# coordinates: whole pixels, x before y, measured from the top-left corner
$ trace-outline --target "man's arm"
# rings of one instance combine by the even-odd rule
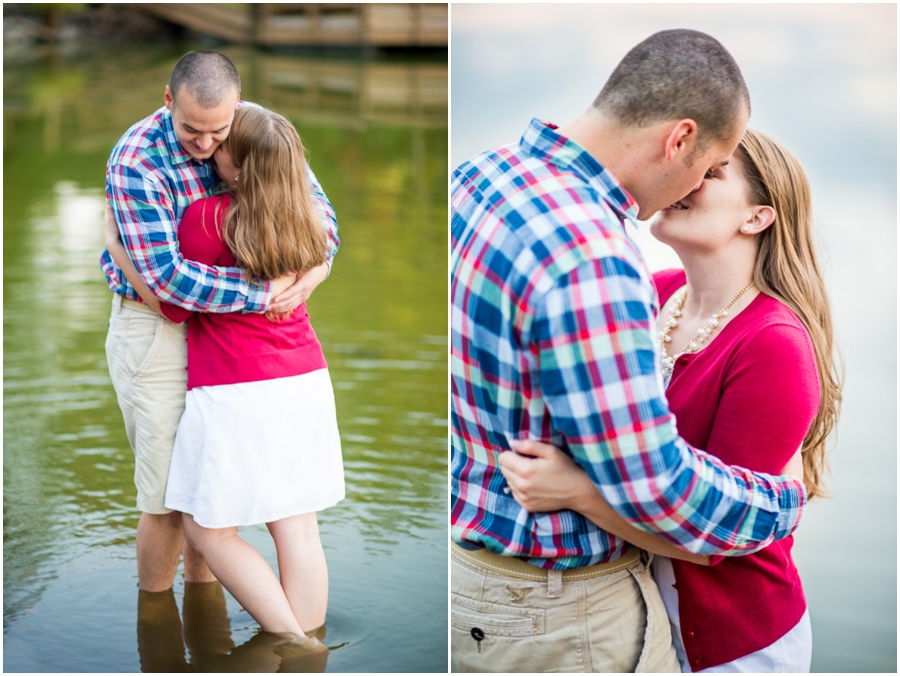
[[[609,257],[581,264],[544,295],[531,332],[541,365],[541,387],[555,427],[563,436],[573,457],[585,470],[611,507],[631,524],[657,534],[688,551],[706,555],[739,550],[752,552],[790,534],[798,523],[807,499],[802,483],[790,477],[773,477],[728,466],[703,452],[692,449],[677,435],[673,417],[668,409],[654,341],[657,330],[653,312],[655,294],[651,283],[625,258]]]
[[[711,557],[688,553],[659,536],[633,526],[616,513],[603,498],[584,470],[562,451],[551,445],[531,440],[519,441],[510,440],[510,444],[515,452],[502,452],[499,458],[500,468],[516,502],[531,513],[552,512],[568,509],[579,513],[602,529],[649,552],[702,565],[709,565]]]
[[[104,232],[106,248],[113,260],[143,300],[147,304],[155,310],[160,311],[160,302],[153,294],[138,273],[121,242],[118,226],[108,201],[105,206]]]
[[[245,311],[258,312],[268,309],[270,297],[270,284],[266,282],[257,283],[248,279],[239,268],[213,267],[183,259],[177,244],[177,225],[170,191],[160,177],[151,172],[143,174],[130,167],[115,165],[108,168],[107,185],[107,196],[120,228],[122,242],[141,278],[157,298],[188,310],[219,312]]]
[[[307,163],[307,174],[313,193],[313,200],[315,205],[321,216],[323,225],[326,229],[328,240],[328,248],[324,255],[324,259],[330,270],[334,257],[337,253],[340,243],[336,216],[333,207],[321,187],[315,175]]]

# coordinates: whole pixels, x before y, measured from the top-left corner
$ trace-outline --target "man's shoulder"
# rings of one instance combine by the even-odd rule
[[[111,152],[109,163],[110,168],[117,167],[124,168],[140,166],[145,171],[164,167],[169,156],[167,130],[165,122],[167,109],[163,107],[131,126],[122,136]]]
[[[517,152],[517,146],[513,144],[486,151],[459,166],[454,175],[454,211],[477,220],[500,222],[504,230],[534,255],[536,264],[556,277],[562,277],[581,265],[603,258],[613,257],[624,258],[636,266],[641,264],[636,247],[627,235],[620,217],[604,196],[578,172],[564,169],[555,164],[526,153]]]

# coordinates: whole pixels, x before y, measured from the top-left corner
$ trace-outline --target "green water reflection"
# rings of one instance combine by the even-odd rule
[[[272,106],[293,119],[311,152],[311,164],[337,211],[343,243],[331,275],[309,301],[310,315],[325,349],[335,387],[347,478],[347,499],[320,519],[332,579],[325,644],[333,647],[325,665],[281,654],[257,635],[255,622],[226,593],[224,603],[186,588],[179,576],[170,602],[139,605],[133,549],[138,512],[134,509],[133,461],[107,372],[103,347],[111,297],[100,272],[104,167],[110,148],[126,128],[161,105],[163,87],[182,48],[143,48],[69,57],[55,56],[4,66],[4,671],[153,671],[148,655],[173,654],[172,671],[290,670],[443,672],[447,669],[446,397],[446,304],[447,76],[446,63],[315,59],[226,50],[242,72],[244,98]],[[275,565],[274,550],[263,527],[243,533]]]

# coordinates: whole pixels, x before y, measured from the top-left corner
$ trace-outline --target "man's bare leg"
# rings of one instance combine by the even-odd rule
[[[215,576],[209,568],[202,556],[185,539],[183,543],[184,567],[184,577],[187,582],[201,583],[214,582],[217,580]]]
[[[160,515],[143,512],[139,521],[136,540],[139,588],[145,591],[152,592],[165,591],[172,586],[181,553],[183,537],[182,516],[179,511]]]

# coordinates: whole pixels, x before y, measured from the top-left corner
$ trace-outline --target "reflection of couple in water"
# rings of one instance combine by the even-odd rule
[[[306,162],[298,133],[287,118],[240,99],[240,79],[232,61],[217,52],[190,52],[176,64],[160,110],[131,127],[114,148],[107,167],[107,249],[101,263],[115,297],[106,348],[111,375],[135,457],[140,518],[137,535],[138,583],[144,593],[170,590],[182,550],[187,584],[220,581],[266,632],[277,634],[294,649],[328,654],[317,637],[325,620],[328,592],[327,568],[315,514],[344,498],[343,470],[332,388],[322,349],[311,326],[304,301],[327,275],[338,244],[335,213]],[[279,576],[253,547],[238,536],[238,527],[265,523],[276,545]],[[142,607],[159,606],[142,596]],[[185,598],[186,624],[192,602]]]
[[[821,495],[825,439],[834,427],[840,399],[828,302],[813,246],[809,186],[799,163],[779,142],[747,127],[750,98],[738,66],[718,41],[694,30],[669,30],[653,35],[625,55],[588,111],[563,127],[534,120],[518,143],[483,153],[456,169],[452,187],[451,259],[452,479],[451,656],[455,671],[739,672],[810,671],[812,636],[806,600],[791,554],[792,537],[810,497]],[[680,256],[684,269],[651,274],[624,226],[639,217]]]
[[[190,671],[238,673],[254,672],[307,673],[325,672],[329,652],[324,650],[310,650],[291,641],[291,637],[275,633],[259,632],[239,646],[235,646],[223,588],[218,582],[198,583],[185,582],[182,617],[179,616],[175,595],[171,588],[162,592],[139,591],[138,606],[137,639],[141,671],[147,673],[176,673]],[[310,634],[320,642],[325,640],[325,626]]]

